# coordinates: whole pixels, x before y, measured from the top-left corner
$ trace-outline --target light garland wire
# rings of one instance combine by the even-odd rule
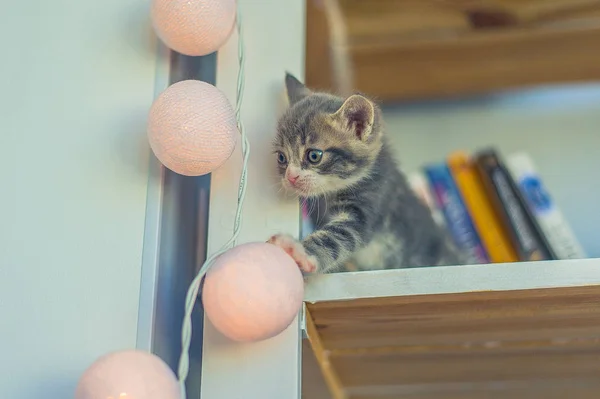
[[[178,368],[178,379],[181,389],[182,395],[181,399],[186,399],[186,393],[185,384],[189,371],[189,350],[191,342],[192,332],[192,325],[191,316],[196,302],[202,279],[213,264],[216,258],[235,246],[240,232],[241,222],[241,215],[246,192],[247,168],[250,146],[241,119],[241,107],[243,98],[245,82],[244,66],[245,64],[243,34],[239,6],[239,1],[236,16],[236,26],[238,34],[238,61],[239,65],[237,85],[235,113],[239,132],[242,140],[241,144],[243,160],[238,192],[237,207],[234,223],[233,234],[229,241],[219,250],[207,258],[188,288],[185,304],[185,313],[182,328],[181,338],[182,346]]]

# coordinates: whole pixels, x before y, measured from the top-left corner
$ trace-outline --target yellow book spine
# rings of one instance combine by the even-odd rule
[[[516,252],[510,242],[509,235],[504,229],[499,218],[494,209],[492,203],[488,197],[484,188],[483,183],[468,155],[464,152],[455,152],[448,156],[447,163],[465,204],[472,219],[475,228],[478,233],[492,263],[516,262],[518,259]]]

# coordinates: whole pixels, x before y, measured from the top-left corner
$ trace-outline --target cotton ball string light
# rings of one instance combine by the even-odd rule
[[[150,110],[148,124],[148,138],[153,152],[163,165],[177,173],[189,176],[198,176],[212,172],[222,165],[232,154],[239,133],[234,110],[225,95],[213,85],[197,80],[186,80],[171,85],[155,99]]]
[[[233,340],[246,342],[263,340],[279,334],[290,325],[299,312],[303,299],[303,277],[297,265],[287,253],[280,248],[268,243],[249,243],[234,247],[216,259],[206,275],[202,295],[205,312],[212,324],[224,335]]]
[[[219,49],[227,40],[233,31],[236,15],[236,0],[153,0],[151,8],[151,15],[153,24],[158,37],[170,48],[180,53],[191,56],[200,56],[209,54]]]
[[[146,352],[133,350],[111,353],[100,358],[89,367],[80,378],[75,394],[75,399],[181,399],[181,394],[180,386],[172,370],[158,357]]]
[[[240,114],[244,88],[244,47],[240,16],[235,11],[235,0],[153,0],[152,18],[159,36],[173,49],[187,55],[202,55],[217,50],[227,39],[235,22],[237,22],[239,71],[235,113],[223,94],[212,85],[199,81],[185,81],[174,84],[161,93],[151,107],[148,124],[148,136],[151,147],[158,159],[168,168],[183,175],[202,175],[213,171],[223,164],[233,152],[238,134],[241,138],[242,165],[232,237],[222,248],[208,257],[189,286],[186,297],[181,339],[181,350],[176,377],[164,362],[154,355],[138,351],[117,352],[102,357],[89,367],[81,377],[75,393],[75,399],[186,399],[185,382],[189,373],[190,347],[193,328],[192,315],[201,284],[204,278],[203,302],[207,316],[220,332],[236,341],[256,341],[273,337],[287,328],[298,314],[303,298],[303,278],[296,264],[282,249],[267,243],[253,243],[235,246],[240,232],[242,209],[246,189],[249,152],[249,142],[244,130]]]

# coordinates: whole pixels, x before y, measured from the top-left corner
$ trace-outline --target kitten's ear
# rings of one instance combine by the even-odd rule
[[[362,95],[355,94],[349,97],[343,104],[337,112],[333,114],[333,120],[339,128],[352,134],[357,138],[363,141],[367,141],[373,132],[375,120],[375,107],[373,103]]]
[[[286,73],[285,80],[286,87],[288,98],[290,105],[293,105],[304,98],[310,95],[311,91],[295,77],[291,73]]]

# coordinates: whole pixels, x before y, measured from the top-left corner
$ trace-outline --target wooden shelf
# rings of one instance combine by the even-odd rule
[[[434,399],[449,398],[590,399],[600,397],[600,259],[428,268],[324,275],[311,277],[306,286],[305,324],[308,340],[304,341],[303,397],[307,399]]]
[[[440,1],[374,0],[368,2],[353,0],[319,0],[324,4],[335,4],[338,8],[340,17],[333,22],[331,8],[317,6],[318,1],[310,0],[307,4],[306,81],[312,88],[339,92],[345,90],[336,78],[341,74],[333,66],[332,55],[337,54],[334,59],[346,58],[350,69],[348,87],[368,94],[383,102],[459,96],[545,84],[582,82],[600,80],[600,54],[597,50],[597,44],[600,40],[600,2],[595,0],[483,0],[478,2],[457,0]]]

